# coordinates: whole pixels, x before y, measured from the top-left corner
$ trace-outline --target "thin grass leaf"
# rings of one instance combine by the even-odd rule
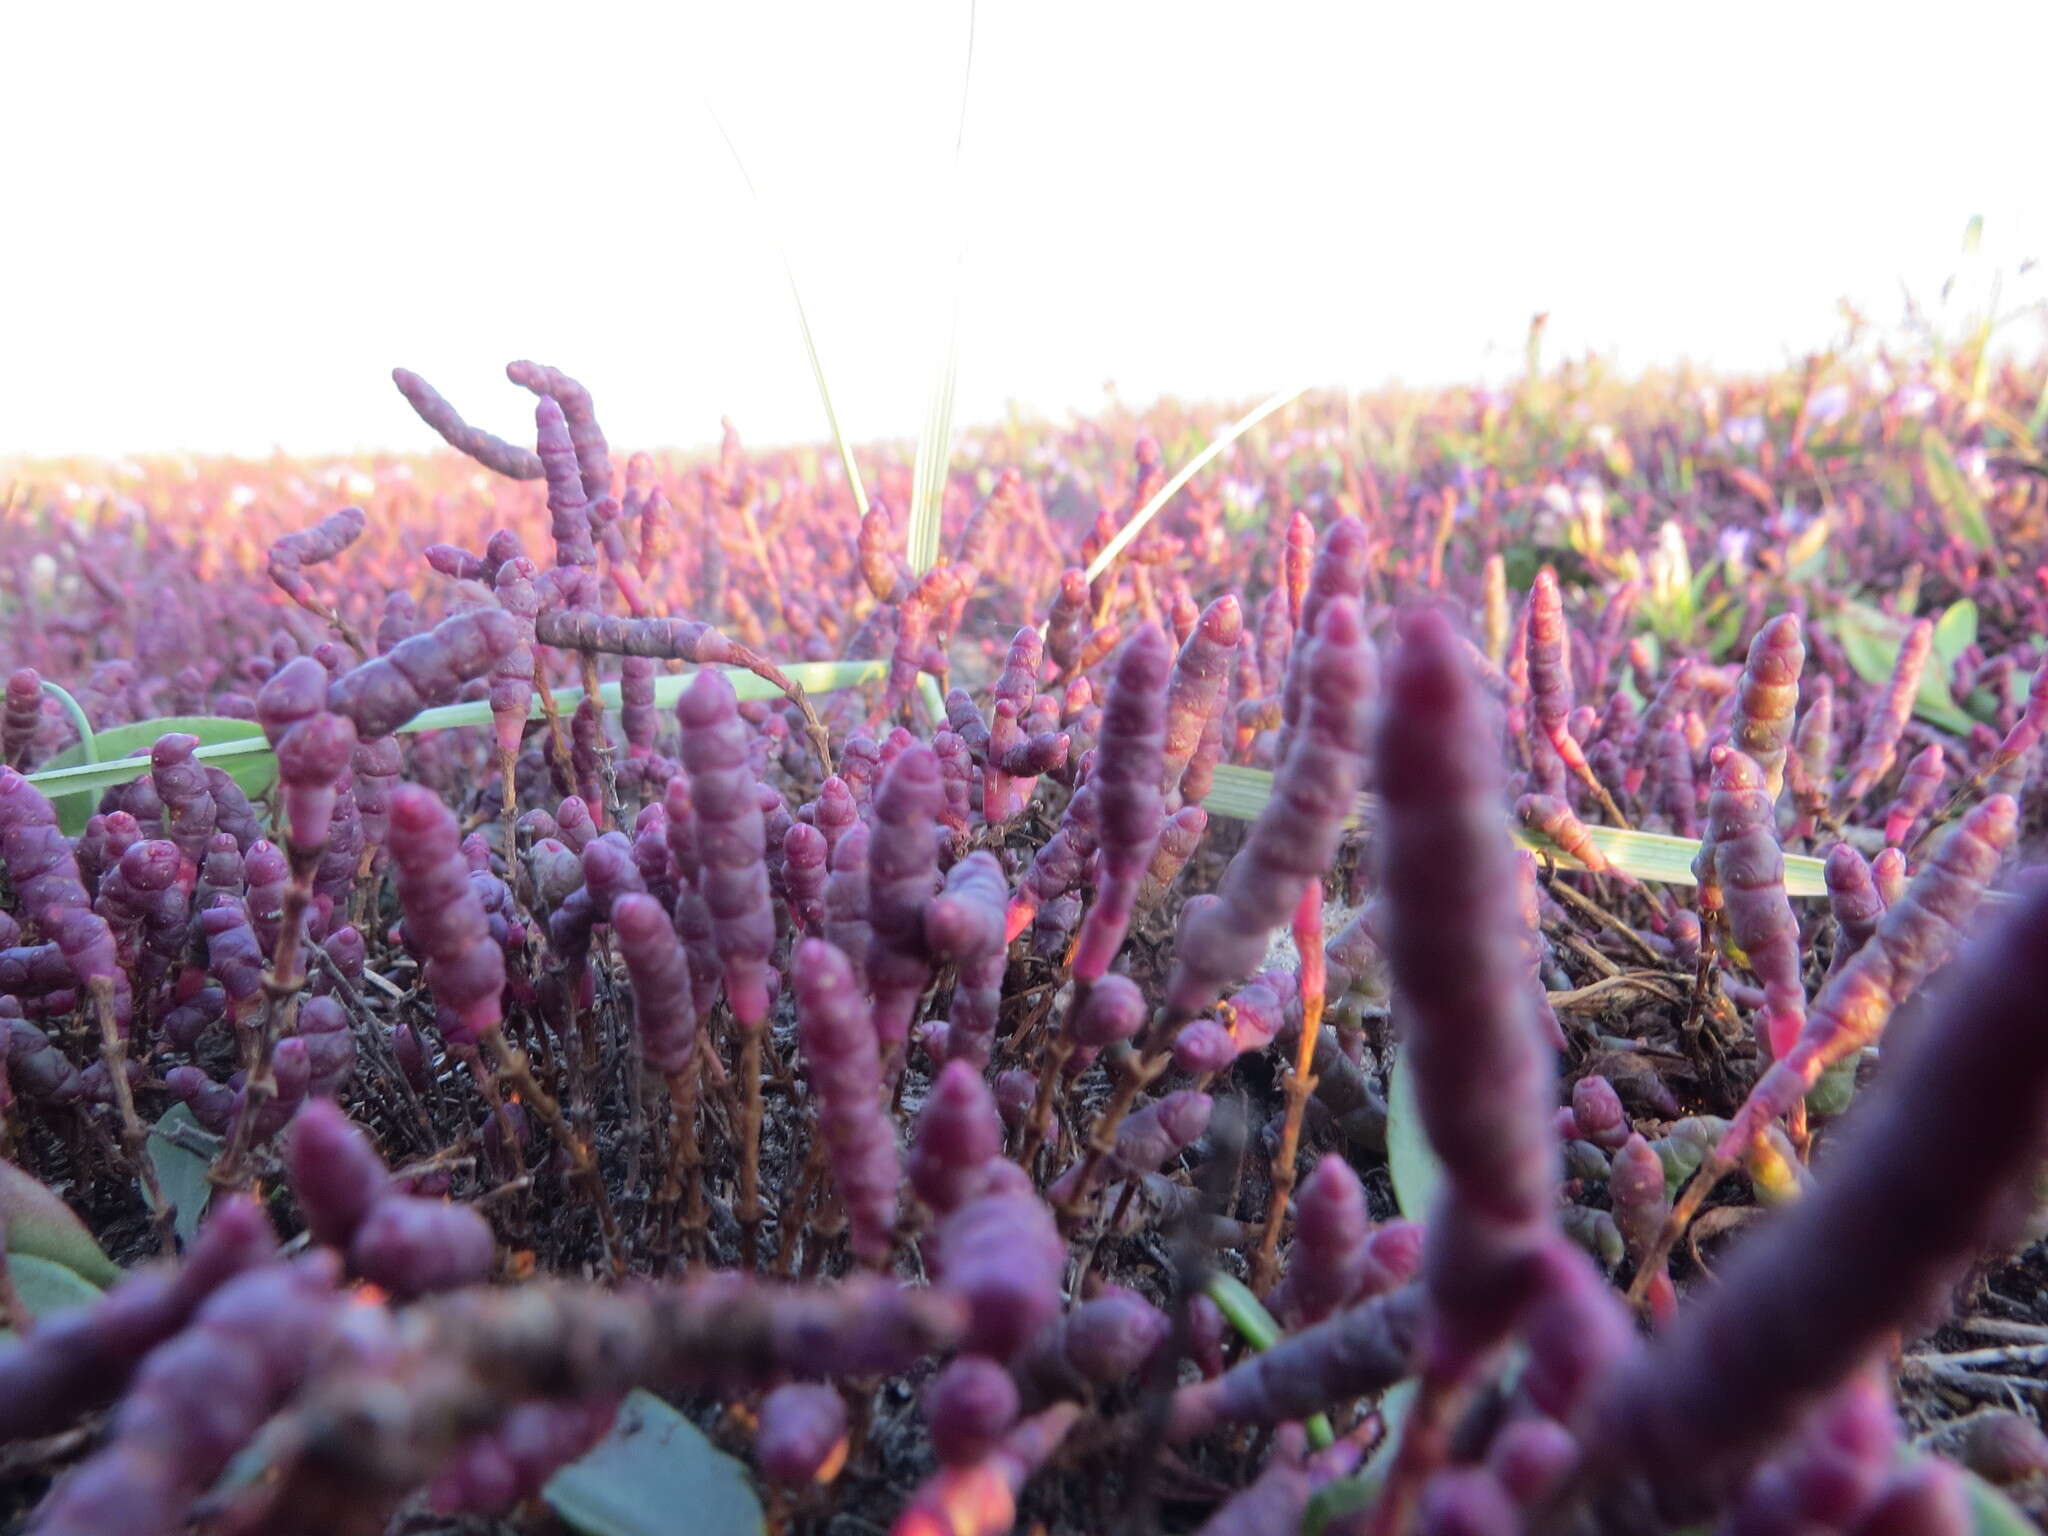
[[[147,752],[164,734],[181,733],[197,736],[202,746],[196,755],[205,758],[208,745],[252,739],[262,745],[264,736],[257,722],[229,717],[201,716],[173,716],[123,724],[96,734],[89,753],[82,744],[72,746],[46,763],[43,774],[79,767],[111,766],[140,757],[147,772]],[[266,794],[275,782],[275,763],[267,752],[221,765],[248,797],[255,798]],[[97,795],[78,789],[62,793],[45,790],[58,814],[60,828],[68,835],[77,836],[97,807]]]
[[[39,685],[43,691],[56,699],[78,733],[79,741],[76,749],[86,763],[99,761],[100,751],[94,730],[83,708],[71,693],[61,686],[49,680],[42,680]]]
[[[44,770],[26,777],[53,803],[63,796],[96,795],[150,771],[147,754],[111,761]],[[886,675],[890,662],[880,659],[790,664],[782,670],[807,693],[820,694],[863,685]],[[240,779],[245,769],[268,764],[270,774],[276,770],[269,745],[259,732],[246,738],[214,742],[195,749],[194,758],[219,765]],[[487,699],[429,708],[398,728],[400,733],[490,725],[492,717]],[[722,668],[740,700],[782,698],[781,692],[748,670]],[[655,689],[656,708],[671,708],[693,678],[695,670],[657,677]],[[178,716],[122,728],[151,733],[146,738],[153,742],[157,734],[179,728]],[[582,688],[557,689],[554,696],[565,715],[583,698]],[[623,707],[618,683],[603,684],[599,694],[610,707]],[[543,718],[537,702],[530,710],[529,719]]]
[[[1283,1335],[1283,1330],[1251,1290],[1229,1273],[1218,1270],[1209,1272],[1202,1288],[1228,1321],[1254,1350],[1262,1351],[1272,1347]],[[1318,1413],[1304,1424],[1311,1444],[1319,1449],[1334,1442],[1333,1429],[1326,1415]]]
[[[1325,1484],[1312,1498],[1302,1520],[1302,1536],[1320,1536],[1339,1518],[1370,1509],[1377,1499],[1393,1457],[1401,1439],[1400,1431],[1419,1386],[1412,1376],[1390,1387],[1380,1398],[1377,1410],[1382,1424],[1381,1437],[1365,1465],[1354,1475]]]
[[[850,443],[840,423],[786,245],[777,232],[765,204],[733,140],[707,97],[704,104],[761,214],[784,271],[805,349],[832,435],[859,515],[865,516],[869,505]]]
[[[906,532],[906,560],[912,575],[921,575],[938,564],[944,496],[948,478],[957,372],[959,323],[967,243],[964,234],[954,262],[950,308],[943,356],[928,404],[913,466],[913,487]],[[966,228],[958,217],[960,167],[972,74],[976,8],[970,3],[967,45],[949,193],[959,227]]]
[[[1086,576],[1092,582],[1106,570],[1152,519],[1192,477],[1250,429],[1306,392],[1309,386],[1304,384],[1273,395],[1236,422],[1186,464],[1120,529],[1086,570]]]
[[[1938,430],[1929,426],[1922,437],[1923,464],[1931,496],[1951,537],[1984,551],[1996,551],[1996,542],[1980,499],[1957,463],[1946,439]]]
[[[912,494],[906,531],[906,560],[913,575],[923,575],[939,562],[941,524],[952,434],[951,427],[957,367],[959,302],[956,289],[943,361],[930,398],[914,461]]]
[[[2048,429],[2048,372],[2044,372],[2043,383],[2034,408],[2026,424],[2026,440],[2029,445],[2038,441]]]
[[[1973,1536],[2023,1536],[2038,1529],[2006,1494],[1967,1469],[1959,1469],[1963,1477]]]
[[[936,680],[930,674],[920,672],[917,682],[920,695],[935,725],[943,727],[947,719],[943,697]]]
[[[1589,824],[1590,838],[1616,870],[1639,880],[1686,886],[1695,884],[1691,864],[1700,846],[1694,839]],[[1271,795],[1270,771],[1233,765],[1220,765],[1203,806],[1210,814],[1248,821],[1256,818]],[[1794,897],[1820,897],[1826,895],[1822,860],[1788,853],[1784,858],[1787,892]],[[1518,826],[1511,830],[1519,844],[1549,857],[1562,869],[1583,867],[1541,836]],[[1373,796],[1361,795],[1351,825],[1368,826],[1377,812]]]

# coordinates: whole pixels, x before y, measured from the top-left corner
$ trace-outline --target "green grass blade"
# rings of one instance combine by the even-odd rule
[[[959,300],[956,286],[945,354],[933,388],[914,461],[912,494],[906,532],[906,559],[912,575],[922,575],[938,564],[944,494],[948,476],[958,349]]]
[[[1689,886],[1695,883],[1691,865],[1700,845],[1695,840],[1589,824],[1589,837],[1617,870],[1642,881]],[[1223,764],[1216,769],[1213,785],[1203,805],[1210,813],[1240,820],[1255,820],[1270,796],[1272,775],[1266,770]],[[1809,856],[1786,854],[1785,875],[1788,894],[1794,897],[1825,897],[1822,861]],[[1515,827],[1512,832],[1520,845],[1545,854],[1563,868],[1583,867],[1548,841],[1525,828]],[[1361,795],[1353,825],[1368,825],[1375,812],[1374,797]]]
[[[1265,1351],[1281,1339],[1283,1330],[1255,1295],[1241,1281],[1218,1269],[1209,1273],[1203,1289],[1226,1319],[1255,1350]],[[1306,1428],[1312,1445],[1321,1448],[1334,1443],[1334,1433],[1327,1416],[1319,1413],[1306,1422]]]
[[[99,756],[96,735],[84,709],[68,690],[50,680],[42,680],[39,685],[43,691],[55,698],[73,725],[79,736],[78,750],[87,763],[98,762]]]
[[[1192,477],[1250,429],[1306,392],[1309,385],[1305,384],[1274,394],[1236,422],[1180,469],[1116,534],[1086,570],[1086,576],[1092,582],[1106,570],[1152,519]]]
[[[1997,547],[1982,501],[1962,471],[1946,438],[1932,425],[1926,429],[1922,439],[1923,466],[1929,490],[1945,528],[1952,537],[1983,551],[1995,551]],[[1980,351],[1980,357],[1988,356],[1988,351]]]
[[[2042,386],[2034,408],[2026,424],[2027,447],[2031,448],[2039,442],[2048,427],[2048,371],[2044,371]]]
[[[169,716],[122,724],[96,733],[90,742],[72,746],[51,758],[42,766],[45,773],[81,766],[89,768],[106,760],[116,761],[146,755],[164,734],[181,733],[196,737],[201,757],[211,756],[202,749],[209,746],[264,736],[260,725],[250,720],[208,716]],[[248,797],[266,795],[276,779],[274,760],[265,752],[228,765],[225,769]],[[52,796],[61,829],[68,835],[78,836],[97,807],[97,797],[80,791],[63,796]]]
[[[944,494],[948,479],[957,370],[960,307],[966,254],[965,237],[956,255],[943,355],[928,403],[913,467],[913,489],[906,530],[906,560],[912,575],[922,575],[938,564]],[[976,7],[971,4],[949,199],[958,211],[961,160],[973,66]]]
[[[920,672],[917,679],[917,687],[936,729],[945,727],[947,718],[944,700],[936,679],[928,673]]]
[[[785,242],[773,228],[764,202],[730,134],[707,98],[704,103],[765,223],[770,225],[770,235],[783,269],[807,355],[835,445],[858,512],[864,517],[869,505],[851,445],[837,415],[821,359]]]
[[[42,770],[26,777],[52,803],[70,795],[97,794],[149,772],[150,760],[146,753],[112,760]],[[198,760],[219,766],[233,774],[243,762],[271,756],[269,744],[261,735],[199,746],[192,755]],[[167,731],[176,727],[166,724]]]
[[[150,769],[149,757],[145,754],[111,761],[44,770],[26,777],[48,798],[98,792],[129,781]],[[857,686],[885,676],[890,664],[886,659],[791,664],[782,670],[807,693],[820,694]],[[492,717],[487,699],[429,708],[398,728],[401,733],[490,725]],[[270,745],[260,734],[245,738],[202,745],[194,751],[194,758],[232,770],[239,761],[271,755]],[[725,673],[740,700],[779,698],[781,692],[748,670],[725,667]],[[657,677],[654,691],[656,708],[671,708],[691,683],[693,671]],[[584,694],[581,688],[556,689],[554,698],[564,715],[571,713]],[[623,707],[618,682],[603,684],[599,695],[612,708]],[[530,709],[529,719],[543,718],[537,701]],[[165,730],[176,729],[176,721],[166,722]]]

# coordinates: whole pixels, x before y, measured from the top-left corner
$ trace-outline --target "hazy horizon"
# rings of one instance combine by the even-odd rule
[[[1839,335],[1838,297],[1885,325],[1908,293],[1933,304],[1971,216],[1984,217],[1984,248],[1951,309],[1962,315],[2002,271],[2006,310],[2042,294],[2048,207],[2032,196],[2032,62],[2048,52],[2048,13],[1966,4],[1935,28],[1891,26],[1864,7],[1727,5],[1709,16],[1604,5],[1549,12],[1295,4],[1245,16],[1225,5],[1020,6],[982,0],[957,202],[949,192],[968,15],[965,3],[839,9],[676,6],[653,20],[619,9],[363,5],[334,33],[309,13],[229,4],[191,15],[50,9],[0,20],[0,40],[21,66],[0,115],[19,220],[0,318],[0,456],[355,453],[435,447],[387,379],[393,364],[421,371],[475,422],[524,438],[532,400],[502,377],[506,360],[534,356],[582,377],[621,445],[689,451],[716,440],[722,414],[761,445],[827,438],[770,228],[786,238],[845,427],[862,444],[914,438],[930,391],[954,261],[964,245],[957,426],[1101,409],[1106,379],[1125,401],[1250,399],[1301,381],[1347,389],[1497,381],[1519,371],[1529,316],[1548,311],[1547,358],[1597,351],[1629,373],[1688,361],[1724,373],[1775,368]],[[706,110],[707,98],[732,133],[767,207],[756,206]]]

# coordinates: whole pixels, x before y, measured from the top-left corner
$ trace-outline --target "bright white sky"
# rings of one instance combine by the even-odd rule
[[[965,237],[958,421],[1100,405],[1106,380],[1126,399],[1257,396],[1285,383],[1450,382],[1511,369],[1532,312],[1552,311],[1550,356],[1596,346],[1630,368],[1689,356],[1726,367],[1771,366],[1834,335],[1838,295],[1894,319],[1903,283],[1931,297],[1972,213],[1986,216],[1985,259],[2007,269],[2048,250],[2038,131],[2048,5],[1558,4],[982,2],[958,203],[948,193],[968,15],[965,2],[796,6],[384,3],[265,4],[0,5],[0,164],[9,218],[0,239],[0,452],[340,450],[430,445],[385,376],[394,363],[421,370],[474,419],[515,437],[531,430],[531,401],[498,371],[517,355],[559,364],[591,384],[613,440],[628,447],[705,443],[727,412],[760,444],[825,435],[768,223],[783,227],[844,419],[857,438],[914,434],[931,385],[950,269]],[[707,96],[727,123],[770,210],[764,221],[705,111]]]

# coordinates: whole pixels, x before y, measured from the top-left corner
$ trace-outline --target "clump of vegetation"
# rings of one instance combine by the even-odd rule
[[[463,458],[276,467],[236,519],[216,518],[244,468],[165,464],[16,484],[0,811],[0,1192],[6,1493],[29,1531],[408,1530],[423,1512],[509,1529],[663,1530],[687,1497],[746,1528],[1280,1532],[1990,1531],[2043,1500],[2048,1447],[2024,1416],[1968,1411],[2037,1386],[2039,1172],[2048,1161],[2048,893],[2010,865],[2043,819],[2033,776],[2048,712],[2048,582],[2014,555],[2048,533],[2038,408],[2009,369],[1925,370],[1876,380],[1837,367],[1683,393],[1619,389],[1591,368],[1426,402],[1305,400],[1239,440],[1225,474],[1165,492],[1165,469],[1221,424],[1198,412],[983,439],[904,523],[910,465],[870,458],[862,491],[806,453],[614,464],[587,390],[552,367],[507,370],[539,398],[531,452],[480,428],[403,369],[402,394]]]

